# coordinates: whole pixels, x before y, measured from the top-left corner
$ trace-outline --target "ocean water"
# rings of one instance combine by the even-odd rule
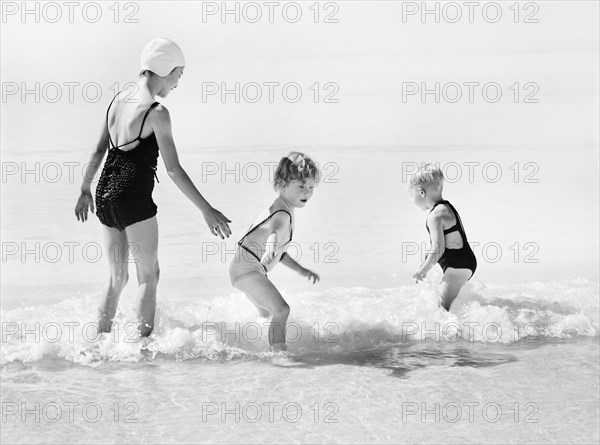
[[[77,222],[72,215],[78,184],[64,180],[52,185],[31,183],[3,184],[3,241],[16,243],[18,249],[3,252],[1,381],[3,410],[2,436],[4,442],[97,443],[107,442],[164,443],[365,442],[401,443],[426,442],[592,442],[598,437],[599,313],[596,259],[592,250],[597,221],[575,201],[560,219],[541,228],[532,222],[541,207],[528,205],[537,200],[551,204],[563,186],[544,181],[561,162],[561,149],[552,161],[540,161],[539,183],[523,184],[458,181],[447,185],[447,197],[458,206],[472,243],[489,243],[488,252],[477,251],[480,267],[447,314],[436,305],[441,271],[434,268],[424,283],[414,285],[409,276],[420,263],[420,246],[426,239],[423,214],[409,202],[394,164],[419,159],[417,150],[374,148],[367,154],[350,146],[341,158],[338,147],[313,151],[317,162],[337,162],[306,208],[297,211],[295,256],[303,264],[321,274],[322,282],[313,286],[280,266],[270,275],[292,308],[288,329],[289,358],[268,353],[267,327],[250,302],[229,284],[227,270],[235,242],[272,196],[267,173],[258,181],[240,174],[240,182],[205,175],[205,192],[232,221],[233,238],[222,242],[209,238],[199,216],[166,179],[157,184],[155,195],[159,208],[161,282],[159,286],[156,328],[149,344],[135,340],[135,278],[125,287],[112,334],[99,338],[95,332],[95,310],[102,289],[108,252],[102,247],[98,222],[93,215],[85,225]],[[236,162],[267,164],[281,155],[281,148],[222,151],[221,160],[233,170]],[[465,162],[489,159],[491,153],[501,166],[509,165],[500,152],[463,148]],[[217,153],[185,155],[192,176],[202,185],[202,156],[217,160]],[[570,222],[580,228],[567,242],[554,234]],[[490,204],[487,197],[498,192],[522,198]],[[431,147],[425,156],[444,162],[445,151]],[[534,151],[513,153],[515,159],[533,159]]]
[[[599,439],[599,340],[598,43],[597,4],[590,2],[543,2],[538,26],[527,27],[504,21],[493,27],[484,24],[398,25],[398,6],[391,3],[342,2],[341,21],[335,29],[304,24],[267,27],[198,25],[198,4],[180,2],[173,16],[161,2],[143,3],[138,28],[101,23],[94,29],[75,23],[71,30],[82,37],[65,43],[65,28],[40,25],[45,39],[33,39],[33,26],[2,25],[2,77],[8,81],[97,81],[104,88],[102,100],[65,102],[3,100],[1,129],[2,181],[1,220],[2,254],[0,375],[3,443],[366,443],[597,443]],[[205,197],[232,220],[233,238],[223,241],[210,236],[200,215],[169,179],[160,160],[154,198],[158,206],[160,280],[155,330],[149,342],[134,337],[135,263],[130,264],[130,281],[123,293],[112,334],[95,335],[96,307],[107,276],[106,263],[114,253],[102,244],[100,226],[94,215],[83,225],[73,214],[83,171],[109,101],[109,85],[133,80],[139,47],[155,34],[155,17],[190,56],[179,87],[167,100],[181,162]],[[278,159],[293,149],[306,152],[318,162],[324,176],[308,206],[296,212],[296,230],[290,253],[302,264],[322,275],[316,286],[280,266],[269,275],[292,307],[288,328],[289,355],[269,353],[265,322],[242,294],[230,286],[227,270],[237,240],[274,197],[270,179]],[[480,266],[448,313],[438,307],[439,268],[432,270],[424,283],[416,284],[409,277],[420,264],[426,248],[425,215],[409,201],[404,184],[406,175],[423,162],[439,163],[447,177],[443,195],[458,208]],[[300,83],[309,101],[244,103],[201,101],[204,81]],[[401,101],[402,82],[499,82],[507,100],[448,103]],[[337,83],[339,103],[314,103],[308,88],[316,81]],[[508,91],[514,83],[536,82],[538,103],[515,102]],[[121,48],[100,54],[113,63],[101,66],[89,50],[107,39]],[[41,72],[31,64],[48,56],[54,61]],[[23,43],[18,50],[6,43],[10,37]],[[77,65],[65,53],[79,57]]]
[[[96,295],[68,298],[61,302],[3,311],[2,385],[3,411],[3,442],[22,442],[25,433],[29,442],[72,443],[104,443],[108,441],[143,443],[217,443],[312,442],[346,443],[483,442],[506,443],[538,441],[553,443],[591,443],[598,434],[598,285],[585,280],[501,286],[473,285],[457,299],[450,315],[436,307],[435,285],[375,289],[352,287],[284,294],[292,307],[287,336],[292,357],[285,359],[267,353],[266,326],[241,294],[181,300],[166,299],[162,290],[153,341],[144,345],[134,340],[133,310],[123,305],[112,334],[98,340],[93,325]]]

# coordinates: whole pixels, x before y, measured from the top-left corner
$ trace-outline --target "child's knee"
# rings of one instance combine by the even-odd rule
[[[141,273],[139,278],[140,284],[145,284],[152,285],[156,286],[158,284],[160,276],[160,270],[157,264],[155,267],[146,270]]]
[[[155,307],[156,305],[156,293],[154,292],[145,292],[137,298],[139,298],[139,303],[140,307],[144,308],[149,307]]]
[[[125,270],[118,275],[116,282],[117,288],[118,286],[119,290],[123,290],[123,289],[126,285],[128,283],[129,277],[128,271]]]
[[[284,302],[279,304],[273,309],[273,316],[281,317],[285,317],[286,318],[289,316],[290,312],[290,308],[288,304]]]
[[[111,287],[118,292],[121,292],[127,283],[129,278],[127,269],[120,269],[111,273],[110,282]]]

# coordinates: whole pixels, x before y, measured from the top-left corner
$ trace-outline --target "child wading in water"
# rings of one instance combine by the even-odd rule
[[[313,189],[319,178],[319,172],[315,163],[306,155],[294,151],[286,157],[282,158],[275,172],[274,187],[279,194],[270,207],[263,212],[246,234],[239,242],[235,257],[231,262],[229,271],[232,285],[245,293],[256,306],[261,316],[272,317],[269,329],[269,342],[273,351],[285,350],[285,330],[290,307],[266,275],[280,262],[316,283],[320,279],[317,274],[303,267],[286,253],[287,248],[292,239],[294,228],[294,209],[304,207],[313,194]]]
[[[441,170],[428,164],[422,167],[417,173],[409,177],[408,184],[408,192],[415,204],[422,210],[430,210],[426,222],[426,227],[430,235],[431,248],[425,260],[421,266],[412,276],[418,281],[422,281],[430,269],[437,263],[443,268],[443,277],[441,297],[441,306],[448,310],[464,285],[473,275],[478,265],[474,254],[468,243],[466,234],[459,215],[455,208],[447,201],[442,198],[443,184],[444,178]]]
[[[183,193],[198,209],[213,235],[223,238],[230,235],[229,220],[205,200],[180,164],[172,134],[170,114],[164,106],[155,101],[155,97],[165,98],[178,84],[184,70],[185,60],[180,47],[169,39],[153,39],[143,50],[140,62],[140,76],[134,93],[119,100],[115,97],[109,106],[103,123],[101,136],[88,165],[75,210],[76,218],[84,223],[88,217],[88,210],[94,211],[94,201],[91,191],[91,183],[108,150],[108,154],[96,190],[96,214],[101,222],[106,251],[109,261],[109,280],[99,307],[99,332],[110,332],[120,295],[128,280],[129,247],[132,246],[139,287],[136,308],[140,321],[139,332],[142,337],[148,337],[154,328],[157,284],[159,280],[157,207],[152,199],[158,156],[162,155],[168,175]]]

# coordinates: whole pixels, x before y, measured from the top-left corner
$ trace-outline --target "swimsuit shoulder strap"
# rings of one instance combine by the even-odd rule
[[[458,230],[461,235],[463,239],[463,243],[467,243],[468,242],[460,216],[457,211],[451,203],[447,201],[443,202],[449,207],[454,214],[457,221],[456,225],[449,229],[447,230],[453,229],[450,231],[453,231]]]
[[[450,202],[446,200],[442,200],[435,203],[430,212],[433,211],[434,208],[439,205],[444,205],[448,207],[455,216],[457,220],[457,223],[453,226],[447,229],[443,230],[444,235],[446,235],[449,233],[459,230],[458,225],[458,217],[457,219],[456,217],[457,214],[454,208],[450,203]]]
[[[274,214],[281,211],[287,213],[290,219],[290,240],[288,241],[289,243],[292,239],[293,235],[293,223],[292,216],[287,210],[281,209],[276,211],[272,214]]]
[[[429,215],[438,205],[442,204],[445,204],[447,201],[442,200],[437,202],[432,206],[432,207],[429,212]],[[429,231],[429,229],[428,224],[426,219],[426,226],[428,233]]]
[[[293,233],[293,228],[292,223],[293,223],[292,219],[292,215],[287,210],[283,209],[279,209],[272,213],[267,219],[270,218],[279,212],[284,212],[289,216],[290,220],[290,240],[288,241],[289,243],[292,239]]]
[[[160,103],[155,101],[148,109],[144,115],[138,136],[133,140],[129,142],[122,144],[118,146],[114,146],[114,144],[110,136],[110,132],[108,131],[109,140],[112,147],[115,148],[119,148],[133,143],[141,139],[141,135],[144,127],[145,122],[149,113]],[[108,120],[110,105],[107,111],[107,131],[108,129]],[[111,104],[115,101],[116,95]]]
[[[455,225],[447,229],[443,230],[444,235],[446,235],[450,233],[455,231],[459,231],[460,233],[460,225],[459,227],[460,220],[457,213],[455,208],[451,205],[449,201],[444,200],[440,200],[434,204],[429,213],[430,213],[439,205],[446,205],[451,211],[454,214],[457,221]],[[427,222],[426,223],[426,227],[429,233],[429,228]]]
[[[154,102],[148,109],[145,114],[140,128],[140,132],[137,138],[135,139],[137,140],[141,139],[141,135],[144,127],[145,122],[149,113],[158,105],[159,105],[159,102]]]
[[[110,135],[108,119],[109,119],[109,112],[112,105],[115,100],[120,93],[119,91],[114,97],[110,103],[107,109],[106,118],[106,123],[108,135],[110,146],[113,146],[111,147],[115,148],[114,143],[113,143]]]
[[[290,238],[289,243],[292,239],[293,232],[292,225],[292,217],[290,213],[286,210],[284,209],[280,209],[275,211],[268,216],[262,221],[253,227],[242,237],[238,243],[240,246],[244,239],[259,227],[269,220],[272,217],[279,212],[283,212],[287,213],[290,218]]]

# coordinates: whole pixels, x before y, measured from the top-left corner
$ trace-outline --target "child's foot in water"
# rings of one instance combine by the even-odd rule
[[[93,340],[87,340],[87,347],[80,351],[80,355],[86,359],[87,363],[91,364],[95,364],[99,363],[103,361],[102,349],[103,349],[101,344],[106,342],[110,338],[111,332],[102,332],[97,334],[97,337]]]
[[[287,347],[285,343],[277,343],[272,345],[271,344],[270,351],[272,352],[276,352],[274,353],[281,352],[285,352],[287,351]]]
[[[142,337],[140,341],[140,351],[142,355],[151,355],[152,353],[151,348],[152,344],[154,341],[154,339],[149,337]]]
[[[294,355],[286,350],[275,351],[272,349],[274,353],[273,357],[271,359],[271,363],[274,365],[284,367],[290,367],[301,366],[304,364],[295,359]]]

